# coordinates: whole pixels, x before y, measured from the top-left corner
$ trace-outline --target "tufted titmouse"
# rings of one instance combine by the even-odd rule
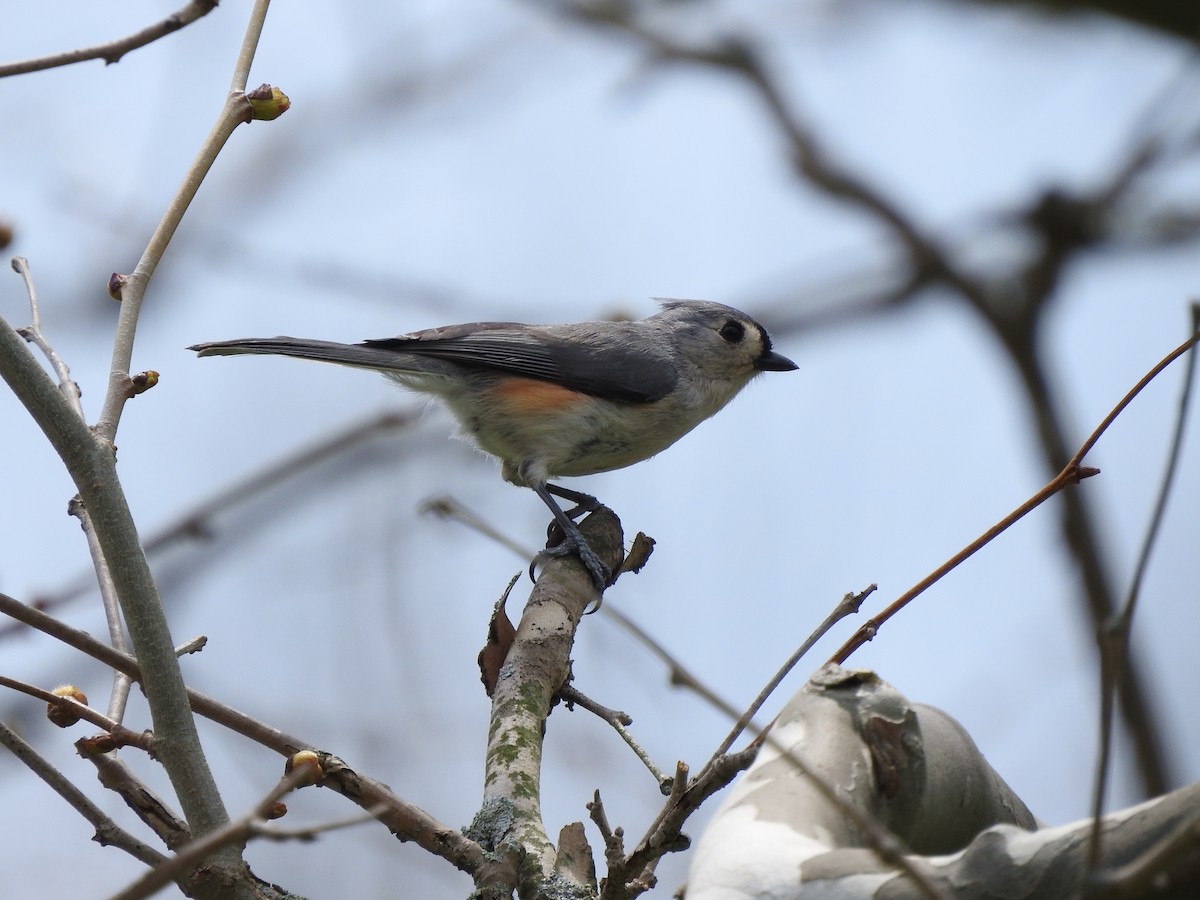
[[[406,387],[439,398],[457,418],[463,430],[480,449],[502,460],[502,476],[511,483],[532,488],[551,510],[566,539],[548,554],[578,553],[602,592],[611,574],[580,533],[573,519],[598,507],[596,498],[549,483],[551,477],[586,475],[624,467],[656,455],[726,405],[757,373],[796,370],[795,363],[772,350],[771,340],[762,326],[741,311],[714,302],[664,299],[660,313],[637,322],[598,322],[535,326],[505,322],[465,323],[352,345],[287,337],[209,342],[189,347],[201,356],[251,354],[283,355],[376,370]],[[571,501],[576,508],[564,512],[552,495]]]

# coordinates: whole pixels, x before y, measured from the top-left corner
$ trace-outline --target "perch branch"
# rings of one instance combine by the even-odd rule
[[[488,849],[507,859],[523,858],[518,873],[510,867],[480,873],[489,880],[477,879],[477,887],[491,891],[515,888],[519,885],[498,883],[515,873],[520,880],[520,894],[556,871],[556,859],[541,817],[541,767],[545,721],[570,673],[570,655],[577,628],[586,608],[596,600],[596,592],[582,563],[574,556],[548,560],[533,589],[494,687],[485,770],[483,804],[469,833]],[[590,546],[614,569],[621,561],[622,537],[619,521],[603,506],[583,520],[580,526]]]

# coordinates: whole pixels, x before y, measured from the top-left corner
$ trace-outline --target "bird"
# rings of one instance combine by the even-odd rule
[[[501,462],[501,476],[512,484],[532,489],[550,510],[565,539],[544,552],[551,556],[579,555],[600,593],[610,584],[611,572],[582,536],[574,520],[600,507],[596,497],[552,483],[551,479],[589,475],[627,467],[658,454],[727,405],[759,373],[793,371],[798,365],[775,350],[766,329],[743,311],[714,301],[659,299],[660,311],[642,320],[533,325],[510,322],[479,322],[451,325],[352,344],[280,336],[199,343],[188,347],[201,357],[231,355],[279,355],[379,371],[401,386],[440,400],[456,418],[464,437]],[[556,496],[575,505],[567,511],[555,500]]]

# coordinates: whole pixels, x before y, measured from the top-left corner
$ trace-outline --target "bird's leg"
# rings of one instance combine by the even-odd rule
[[[534,484],[532,488],[552,512],[555,519],[564,534],[563,542],[542,552],[549,556],[562,557],[573,552],[577,554],[591,575],[598,590],[602,592],[608,585],[611,574],[610,570],[588,544],[574,521],[574,517],[599,508],[598,500],[591,496],[550,484]],[[552,493],[577,504],[570,512],[564,511],[554,499]]]
[[[599,508],[600,504],[596,497],[576,491],[548,482],[545,486],[548,493],[569,501],[577,505],[564,513],[567,517],[573,520],[586,513],[592,512]]]

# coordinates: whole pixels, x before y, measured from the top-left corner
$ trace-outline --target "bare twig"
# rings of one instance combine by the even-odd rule
[[[422,513],[433,515],[445,520],[456,521],[478,532],[510,550],[519,557],[525,560],[531,559],[536,555],[471,510],[451,495],[443,494],[429,498],[421,503],[419,508]]]
[[[846,617],[857,613],[863,601],[877,589],[877,585],[873,584],[858,594],[847,593],[835,608],[778,670],[748,707],[737,720],[733,728],[713,754],[709,766],[727,752],[742,732],[750,723],[761,707],[800,660],[837,622]]]
[[[930,234],[878,188],[825,153],[812,128],[802,118],[764,62],[762,51],[745,39],[725,36],[686,44],[641,17],[641,7],[618,0],[562,1],[554,7],[571,16],[627,33],[643,43],[654,58],[726,71],[749,84],[789,145],[796,171],[812,186],[835,200],[846,202],[880,222],[905,250],[906,267],[884,294],[861,304],[874,309],[889,309],[914,298],[920,291],[941,283],[986,320],[1014,362],[1037,421],[1044,456],[1053,472],[1067,455],[1061,417],[1050,394],[1046,369],[1038,357],[1038,329],[1065,266],[1083,251],[1113,238],[1117,224],[1111,210],[1126,200],[1143,177],[1169,160],[1163,138],[1139,136],[1106,185],[1083,194],[1052,187],[1007,222],[1017,221],[1036,239],[1039,249],[1018,274],[1015,290],[1011,276],[1000,279],[973,275],[946,243]],[[1120,708],[1133,742],[1144,787],[1149,794],[1159,794],[1168,780],[1160,735],[1136,661],[1129,656],[1117,683]],[[1116,606],[1092,521],[1075,491],[1063,494],[1065,540],[1078,568],[1093,626],[1101,628]],[[1191,234],[1195,226],[1189,222],[1183,226]]]
[[[740,710],[719,695],[683,664],[668,650],[630,617],[612,606],[611,601],[601,607],[600,614],[613,620],[667,666],[671,685],[690,689],[733,720],[738,718]],[[536,554],[509,538],[477,514],[449,495],[442,495],[425,502],[422,510],[462,524],[492,539],[509,549],[520,558],[528,560]]]
[[[386,412],[367,419],[299,451],[269,464],[262,469],[218,491],[208,499],[197,504],[159,531],[148,534],[142,544],[146,554],[151,557],[179,542],[204,539],[212,532],[212,520],[222,513],[248,501],[307,470],[351,449],[378,434],[409,427],[418,419],[417,415],[407,412]],[[82,595],[92,588],[93,579],[88,576],[75,579],[65,587],[39,594],[32,600],[38,608],[49,611]],[[0,640],[17,632],[11,627],[0,629]]]
[[[115,467],[112,448],[121,410],[134,391],[129,366],[141,303],[148,281],[219,149],[237,125],[252,118],[251,105],[243,93],[232,94],[131,277],[120,280],[122,305],[116,330],[108,390],[95,431],[89,430],[49,381],[6,322],[0,321],[0,373],[55,447],[76,484],[108,566],[137,657],[155,731],[160,760],[178,796],[193,832],[201,837],[228,824],[228,816],[201,747],[156,584],[150,572]],[[212,862],[220,883],[239,884],[238,897],[245,893],[244,866],[235,848],[222,848]],[[260,33],[268,0],[256,0],[235,73],[235,80],[247,69]]]
[[[221,513],[234,508],[315,467],[351,450],[378,435],[409,428],[419,420],[419,413],[405,410],[385,412],[371,416],[268,464],[259,470],[225,487],[187,511],[172,523],[147,537],[145,544],[147,552],[153,554],[178,542],[206,537],[212,530],[212,520]]]
[[[1186,73],[1173,77],[1166,90],[1152,100],[1135,122],[1125,159],[1115,166],[1106,183],[1085,192],[1055,187],[1047,190],[1016,217],[1031,234],[1039,251],[1018,273],[1016,290],[1009,284],[992,284],[986,293],[962,296],[990,327],[1015,366],[1037,426],[1043,456],[1050,471],[1054,471],[1070,451],[1061,413],[1050,388],[1049,368],[1043,357],[1042,325],[1066,266],[1086,249],[1112,243],[1118,233],[1120,205],[1138,197],[1135,190],[1142,179],[1172,160],[1165,128],[1149,125],[1152,113],[1160,113],[1174,90],[1186,90]],[[1095,523],[1081,496],[1074,491],[1063,493],[1062,533],[1080,576],[1086,617],[1096,633],[1106,630],[1118,604]],[[1160,795],[1170,782],[1161,728],[1149,699],[1145,676],[1128,647],[1123,666],[1115,672],[1118,707],[1123,717],[1146,795]]]
[[[250,17],[231,80],[230,93],[232,97],[244,92],[248,84],[249,74],[265,22],[270,0],[256,0],[251,10]]]
[[[81,392],[79,386],[71,377],[69,368],[45,337],[41,331],[40,308],[35,285],[28,262],[24,257],[19,256],[12,259],[12,267],[24,280],[30,308],[30,325],[17,330],[22,337],[35,344],[47,359],[59,380],[59,388],[80,418],[84,420],[84,413],[80,402]]]
[[[596,826],[604,841],[604,853],[607,870],[607,875],[600,885],[600,896],[601,900],[614,895],[621,896],[622,890],[629,877],[624,867],[625,854],[623,829],[619,827],[614,829],[610,824],[598,789],[594,791],[593,800],[587,804],[590,818]]]
[[[634,882],[626,883],[627,894],[614,893],[609,896],[635,896],[650,887],[650,876],[662,855],[687,849],[691,842],[681,833],[682,825],[707,799],[727,785],[753,762],[759,748],[755,747],[752,751],[745,750],[721,757],[715,765],[705,766],[702,772],[689,783],[687,779],[688,768],[679,762],[671,793],[635,850],[625,858],[621,871],[635,875]]]
[[[902,595],[879,614],[866,621],[844,645],[828,661],[842,665],[854,651],[873,639],[878,630],[883,624],[926,590],[960,565],[1014,524],[1067,486],[1075,484],[1084,478],[1098,474],[1099,470],[1081,468],[1073,461],[1045,486],[1020,506],[986,531]]]
[[[670,781],[653,761],[647,752],[628,730],[627,726],[633,723],[628,714],[607,708],[592,700],[567,683],[560,691],[560,697],[569,705],[577,705],[593,713],[610,725],[635,754],[655,779],[661,788],[665,785],[669,785]]]
[[[124,653],[128,650],[116,590],[106,561],[86,510],[77,496],[68,505],[68,512],[78,518],[86,539],[95,575],[100,591],[110,638],[114,647]],[[39,348],[46,357],[58,377],[59,389],[81,420],[85,419],[80,400],[81,393],[78,384],[71,378],[69,369],[41,332],[40,309],[36,290],[28,263],[22,256],[12,260],[12,267],[24,278],[29,301],[31,320],[29,326],[18,330],[19,334]],[[109,717],[119,722],[123,717],[130,681],[119,673],[114,673],[113,685],[108,706]]]
[[[135,746],[152,755],[154,754],[152,733],[146,732],[136,732],[124,727],[117,721],[71,698],[57,695],[51,692],[19,680],[0,675],[0,687],[8,688],[57,706],[78,716],[111,734],[119,746]]]
[[[159,758],[185,806],[189,821],[199,834],[223,825],[227,820],[217,788],[201,748],[160,597],[139,542],[137,530],[116,473],[114,455],[81,421],[15,332],[0,317],[0,374],[55,448],[76,485],[109,565],[139,664],[156,735]],[[221,860],[233,867],[237,862]]]
[[[706,701],[714,708],[723,713],[732,720],[736,720],[740,710],[721,696],[640,625],[622,611],[612,606],[611,601],[602,608],[602,613],[626,631],[664,664],[668,668],[670,685],[690,690]]]
[[[68,503],[68,512],[78,519],[86,540],[102,602],[111,645],[119,652],[128,653],[129,649],[122,620],[119,600],[111,572],[87,510],[77,495]],[[128,677],[119,672],[114,671],[108,706],[108,715],[117,722],[123,719],[131,683]]]
[[[877,616],[869,620],[831,657],[830,662],[843,663],[857,649],[872,639],[880,626],[927,589],[1026,515],[1057,493],[1087,477],[1097,474],[1099,470],[1082,466],[1083,459],[1109,427],[1134,398],[1162,371],[1200,340],[1200,333],[1196,333],[1169,353],[1144,376],[1121,400],[1089,436],[1055,478],[1015,510],[901,596]]]
[[[597,788],[594,792],[593,800],[586,805],[589,812],[589,817],[596,825],[601,834],[602,838],[607,842],[614,836],[614,832],[608,821],[606,812],[604,808],[599,790]]]
[[[176,657],[180,657],[200,652],[206,646],[208,639],[206,635],[199,635],[186,641],[175,648]]]
[[[111,443],[114,439],[124,405],[131,395],[129,369],[142,302],[149,283],[183,217],[223,147],[236,128],[252,119],[252,108],[245,94],[246,82],[270,0],[255,0],[232,79],[231,89],[222,110],[152,235],[133,273],[116,277],[121,302],[110,368],[110,378],[102,409],[94,430],[98,437]]]
[[[712,793],[720,789],[753,761],[770,728],[758,729],[751,724],[754,716],[791,670],[807,652],[837,621],[856,612],[865,598],[877,588],[874,584],[859,594],[847,594],[824,621],[780,668],[751,704],[736,720],[734,727],[695,778],[694,785],[703,787],[691,790],[694,804],[685,809],[679,808],[679,797],[669,798],[650,827],[639,847],[660,846],[664,840],[661,836],[666,821],[671,820],[676,828],[682,827],[683,821]],[[728,754],[729,749],[740,734],[748,728],[756,733],[756,738],[745,750],[733,755]]]
[[[99,782],[108,790],[116,794],[137,817],[172,851],[177,851],[192,841],[193,835],[187,824],[176,811],[145,784],[121,757],[96,747],[90,739],[80,739],[75,745],[79,754],[96,768]]]
[[[483,863],[483,854],[478,844],[463,836],[458,830],[444,825],[417,807],[400,799],[384,785],[336,761],[326,765],[326,776],[323,785],[337,791],[365,810],[384,810],[375,817],[401,840],[410,840],[467,872],[474,872]],[[0,592],[0,612],[67,644],[138,681],[141,675],[137,662],[87,634]],[[284,732],[188,687],[185,694],[194,712],[288,758],[315,745]],[[322,755],[330,760],[336,759],[327,754]]]
[[[141,682],[142,674],[138,663],[132,656],[119,652],[85,632],[74,628],[37,609],[0,593],[0,613],[48,635],[124,674],[136,682]],[[279,753],[289,756],[311,745],[229,707],[191,688],[185,688],[189,705],[195,712]]]
[[[1115,691],[1118,675],[1128,651],[1133,619],[1143,582],[1171,492],[1179,460],[1193,388],[1197,353],[1190,353],[1185,370],[1173,434],[1159,490],[1123,607],[1097,636],[1101,658],[1100,728],[1098,757],[1092,802],[1092,825],[1088,858],[1089,871],[1094,873],[1101,861],[1102,817],[1110,765]],[[1191,326],[1193,333],[1200,332],[1200,302],[1191,305]]]
[[[962,296],[988,324],[1015,366],[1036,421],[1042,452],[1049,470],[1054,471],[1069,452],[1063,417],[1050,388],[1049,368],[1042,356],[1041,328],[1065,267],[1084,250],[1112,242],[1118,227],[1117,207],[1136,197],[1135,190],[1142,179],[1171,160],[1164,129],[1148,126],[1151,115],[1166,105],[1170,93],[1184,86],[1185,77],[1175,76],[1165,92],[1154,98],[1133,125],[1129,150],[1104,184],[1086,192],[1049,188],[1017,218],[1031,232],[1040,251],[1019,272],[1016,291],[1008,284],[991,285],[985,293]],[[1163,792],[1170,781],[1160,725],[1148,697],[1145,676],[1128,646],[1122,667],[1114,672],[1117,706],[1124,719],[1145,794],[1152,796]],[[1080,593],[1090,625],[1098,633],[1105,630],[1118,605],[1095,525],[1082,496],[1072,491],[1063,494],[1062,529],[1067,549],[1073,557],[1084,590]],[[1101,658],[1101,680],[1106,662]]]
[[[119,893],[113,895],[112,900],[142,900],[201,864],[224,846],[244,844],[272,814],[276,805],[281,799],[308,779],[310,773],[296,768],[282,779],[250,812],[220,829],[187,844],[173,857],[156,866]]]
[[[126,53],[147,45],[165,36],[181,29],[211,12],[218,4],[218,0],[192,0],[182,8],[159,22],[129,36],[96,46],[0,65],[0,78],[53,68],[101,58],[107,64],[117,63]]]
[[[570,707],[577,705],[614,726],[627,726],[633,723],[632,717],[625,712],[608,708],[590,698],[568,683],[563,686],[559,693],[560,698]]]
[[[308,826],[289,828],[282,828],[256,820],[251,825],[251,836],[278,842],[292,841],[311,842],[323,834],[358,826],[376,821],[386,810],[386,804],[381,804],[366,810],[361,814]]]
[[[164,855],[138,840],[122,829],[96,806],[73,784],[52,766],[18,735],[0,721],[0,743],[64,799],[96,829],[95,840],[103,846],[115,846],[148,865],[157,865],[166,860]]]

